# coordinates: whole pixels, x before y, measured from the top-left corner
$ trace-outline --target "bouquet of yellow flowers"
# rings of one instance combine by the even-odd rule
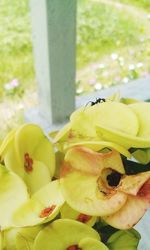
[[[75,111],[70,117],[70,121],[60,131],[52,132],[47,136],[40,127],[34,124],[25,124],[11,131],[5,138],[0,147],[0,157],[1,161],[0,172],[0,250],[109,250],[137,250],[140,238],[140,234],[133,228],[149,208],[150,202],[150,104],[133,99],[115,98],[100,99]]]

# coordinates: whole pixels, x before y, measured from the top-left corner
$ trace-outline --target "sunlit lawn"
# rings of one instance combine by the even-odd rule
[[[132,0],[108,1],[115,3],[127,3],[129,7],[137,9],[139,15],[123,9],[121,10],[107,3],[101,3],[101,0],[80,0],[78,6],[77,31],[77,64],[78,72],[77,87],[81,89],[76,91],[80,93],[93,90],[97,82],[103,85],[111,85],[121,81],[127,81],[127,79],[137,78],[148,73],[150,69],[149,56],[150,53],[148,44],[150,37],[150,18],[148,18],[148,9],[150,9],[150,0]],[[29,0],[1,0],[0,3],[0,86],[0,96],[22,96],[25,90],[34,87],[34,77],[30,21],[29,4]],[[17,79],[19,84],[13,88],[6,83],[11,83],[13,79]],[[130,72],[129,69],[134,68],[134,72]],[[141,17],[140,17],[139,7],[141,7]],[[110,55],[116,54],[116,59]],[[88,80],[91,84],[86,84]],[[86,69],[90,65],[89,70]]]
[[[32,52],[31,33],[31,29],[29,11],[29,6],[28,8],[29,0],[23,0],[19,1],[17,0],[1,0],[0,3],[0,97],[15,93],[18,95],[22,95],[26,88],[30,88],[33,84],[34,80],[33,59]],[[16,91],[9,91],[9,87],[5,86],[5,84],[10,82],[14,79],[18,79],[20,86],[17,87]]]
[[[78,30],[78,38],[77,43],[78,53],[77,60],[78,66],[77,93],[80,94],[90,91],[96,90],[120,83],[125,83],[134,79],[147,76],[150,71],[150,48],[149,44],[150,40],[150,16],[143,8],[139,9],[133,5],[122,6],[122,8],[117,7],[116,3],[122,3],[126,1],[101,1],[86,1],[79,7]],[[127,1],[131,3],[133,1]],[[140,15],[140,21],[138,20]]]
[[[142,8],[146,10],[146,11],[150,11],[150,1],[148,0],[119,0],[119,2],[124,3],[126,3],[130,5],[131,4],[134,6]]]

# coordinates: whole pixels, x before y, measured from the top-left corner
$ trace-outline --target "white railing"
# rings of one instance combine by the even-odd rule
[[[76,10],[77,0],[31,0],[31,15],[33,35],[33,42],[35,63],[36,79],[38,84],[39,100],[40,103],[39,108],[40,115],[44,117],[48,122],[50,124],[60,123],[66,120],[75,107],[75,64],[76,24]]]

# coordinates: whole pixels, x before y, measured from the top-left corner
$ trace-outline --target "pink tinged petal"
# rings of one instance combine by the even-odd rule
[[[117,212],[109,216],[103,218],[105,222],[114,227],[120,229],[129,229],[133,227],[143,216],[147,210],[149,206],[149,203],[144,199],[140,197],[134,196],[129,195],[127,200],[124,206]]]
[[[116,212],[125,204],[127,197],[127,195],[121,192],[116,192],[107,194],[103,193],[103,185],[100,185],[102,184],[98,182],[98,177],[93,175],[89,174],[73,169],[67,170],[66,168],[65,174],[61,176],[60,182],[61,186],[61,190],[66,201],[69,205],[71,207],[75,210],[81,212],[79,213],[87,214],[91,216],[107,216]]]
[[[98,153],[93,151],[93,150],[83,147],[74,147],[67,151],[65,158],[65,162],[66,162],[73,168],[84,172],[89,173],[93,175],[99,175],[104,168],[110,168],[115,170],[122,169],[123,167],[122,161],[119,153],[114,150],[107,153]]]
[[[137,195],[139,197],[143,198],[149,202],[150,204],[150,177],[147,182],[142,186]]]
[[[68,150],[65,157],[65,161],[70,164],[71,167],[78,170],[95,175],[98,175],[104,167],[102,160],[102,157],[99,156],[101,155],[89,149],[82,147],[73,147],[72,149]]]
[[[134,175],[124,176],[120,182],[120,183],[117,189],[119,191],[121,191],[125,193],[133,195],[137,195],[137,194],[140,189],[147,181],[150,177],[150,171],[148,172],[141,173]]]

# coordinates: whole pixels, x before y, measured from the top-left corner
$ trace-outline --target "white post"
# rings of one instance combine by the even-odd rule
[[[60,123],[66,120],[75,107],[75,54],[76,32],[76,0],[31,0],[31,15],[33,35],[33,42],[35,62],[36,79],[38,84],[39,100],[40,103],[39,108],[40,115],[44,117],[50,124]]]

